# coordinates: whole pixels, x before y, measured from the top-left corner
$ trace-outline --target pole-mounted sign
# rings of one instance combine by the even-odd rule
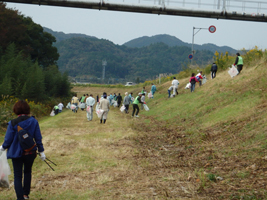
[[[213,26],[208,27],[210,28],[208,29],[210,33],[214,33],[216,31],[216,27],[212,25]]]
[[[194,58],[193,57],[193,55],[191,54],[187,57],[190,59]]]

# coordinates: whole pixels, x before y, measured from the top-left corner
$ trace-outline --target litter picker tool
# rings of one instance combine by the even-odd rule
[[[57,166],[55,163],[50,160],[50,159],[47,158],[43,161],[54,171],[55,171],[51,166],[46,160],[48,160],[48,161],[56,166]],[[39,153],[39,155],[40,155],[40,154]]]

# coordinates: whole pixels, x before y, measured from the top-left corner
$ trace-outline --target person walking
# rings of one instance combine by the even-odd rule
[[[236,59],[234,65],[234,66],[237,65],[238,74],[240,74],[241,71],[243,67],[243,59],[240,55],[240,53],[236,53]]]
[[[201,71],[195,76],[199,83],[199,86],[202,86],[202,80],[200,79],[203,79],[202,75],[202,71]]]
[[[156,87],[152,82],[151,93],[153,95],[152,98],[154,98],[154,95],[156,91]]]
[[[189,81],[191,84],[191,92],[194,92],[196,82],[198,82],[198,79],[196,78],[194,73],[193,72]]]
[[[40,157],[43,162],[46,158],[44,152],[44,148],[42,142],[42,137],[39,125],[37,120],[33,116],[31,117],[29,116],[30,112],[30,107],[26,101],[17,101],[13,107],[13,111],[18,117],[8,122],[8,126],[5,137],[4,142],[0,147],[0,151],[5,151],[7,148],[7,158],[12,160],[14,175],[14,186],[17,198],[19,200],[29,199],[30,190],[31,186],[32,170],[32,166],[37,155],[37,149]],[[24,151],[21,146],[19,142],[18,136],[18,132],[19,128],[26,130],[29,135],[33,138],[36,144],[30,151]]]
[[[92,121],[93,117],[93,107],[95,103],[95,99],[94,99],[92,94],[90,94],[90,95],[86,100],[86,104],[87,108],[89,105],[90,107],[91,112],[89,113],[87,110],[87,117],[88,121]]]
[[[128,109],[129,111],[130,97],[128,96],[128,92],[126,92],[125,95],[123,102],[123,103],[125,107],[125,113],[129,114],[127,113],[129,113]]]
[[[122,95],[121,97],[120,92],[117,97],[118,108],[119,107],[120,107],[122,100]]]
[[[142,93],[139,93],[137,97],[135,99],[133,103],[133,108],[132,117],[135,117],[133,116],[138,117],[140,116],[138,116],[139,110],[139,106],[138,105],[139,103],[143,104],[143,102],[141,100]],[[135,112],[136,110],[136,114]]]
[[[100,102],[99,108],[103,110],[104,110],[104,111],[100,120],[100,123],[102,123],[102,121],[105,125],[107,118],[107,117],[110,107],[109,101],[107,99],[107,95],[104,91],[103,96],[103,98]]]
[[[217,66],[214,62],[212,66],[211,67],[211,71],[210,69],[211,73],[211,77],[213,80],[216,76],[217,68]]]
[[[177,77],[173,77],[172,85],[173,87],[173,97],[175,97],[175,95],[178,95],[178,89],[179,81],[175,78]]]
[[[77,94],[75,94],[71,101],[71,103],[75,105],[76,107],[76,108],[72,110],[75,114],[75,111],[77,114],[79,100],[77,97]]]
[[[61,113],[64,106],[61,101],[58,105],[59,111],[59,113]]]

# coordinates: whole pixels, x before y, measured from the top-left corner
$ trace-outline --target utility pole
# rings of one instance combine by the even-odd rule
[[[102,60],[102,64],[103,68],[102,77],[103,82],[104,82],[105,76],[105,68],[107,64],[107,62],[104,58],[104,60]]]

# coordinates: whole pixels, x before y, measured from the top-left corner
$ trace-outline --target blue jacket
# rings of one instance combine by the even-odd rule
[[[154,92],[156,91],[156,86],[154,84],[151,88],[151,91]]]
[[[2,146],[4,149],[8,149],[7,152],[7,157],[8,159],[13,158],[18,158],[22,156],[23,150],[19,142],[18,137],[17,127],[18,125],[25,130],[27,130],[29,134],[33,137],[35,141],[37,146],[32,149],[36,151],[38,147],[38,152],[43,152],[44,150],[42,142],[42,138],[39,125],[37,120],[33,117],[29,118],[20,122],[13,127],[12,125],[12,121],[8,121],[8,126],[5,137],[4,142]],[[25,116],[21,116],[16,119],[18,119]]]

